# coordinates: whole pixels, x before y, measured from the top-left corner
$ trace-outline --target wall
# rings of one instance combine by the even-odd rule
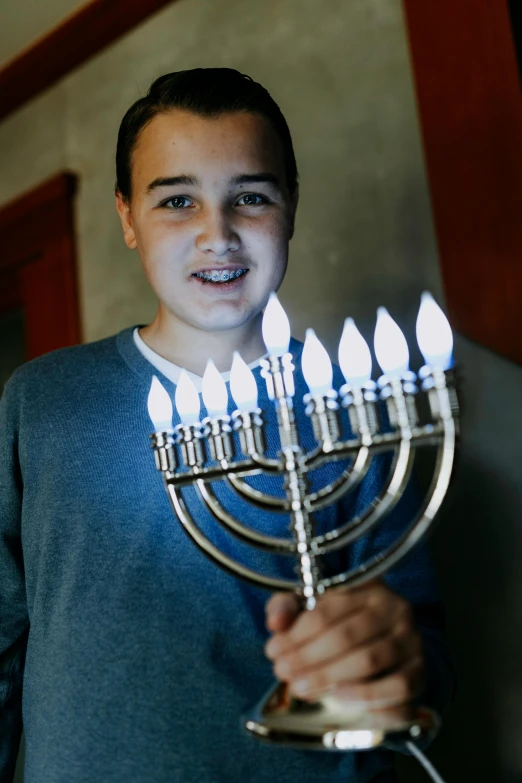
[[[34,43],[41,36],[59,24],[68,16],[73,13],[84,4],[83,0],[46,0],[45,4],[38,0],[19,0],[15,3],[4,3],[0,5],[0,65],[4,65]]]
[[[420,290],[429,288],[440,297],[441,289],[400,0],[331,0],[324,6],[313,0],[266,0],[258,4],[229,0],[179,0],[0,125],[0,205],[66,167],[81,176],[76,209],[84,338],[96,340],[133,323],[148,322],[156,308],[136,254],[125,249],[113,205],[114,151],[118,124],[127,107],[144,92],[153,78],[169,70],[214,65],[237,67],[262,82],[281,105],[292,129],[301,176],[301,202],[288,276],[281,293],[298,337],[312,324],[334,353],[344,317],[352,313],[369,335],[376,304],[387,304],[410,332]],[[461,339],[456,353],[465,367],[465,439],[458,480],[434,540],[442,587],[447,599],[450,635],[461,673],[460,696],[431,752],[450,781],[514,781],[522,775],[522,760],[517,742],[522,685],[518,662],[522,657],[522,627],[516,611],[522,585],[517,555],[522,542],[519,527],[522,496],[517,458],[520,453],[522,370]],[[400,763],[405,781],[425,780],[412,761]]]
[[[127,107],[145,91],[154,77],[169,70],[214,65],[237,67],[262,82],[282,105],[293,132],[302,181],[302,197],[290,271],[282,293],[298,335],[313,322],[332,347],[346,314],[367,315],[382,300],[403,310],[424,285],[438,290],[438,277],[401,10],[399,0],[330,0],[327,15],[314,0],[271,0],[246,6],[237,0],[179,0],[0,125],[0,204],[41,181],[64,165],[81,175],[77,209],[82,307],[85,340],[94,340],[152,316],[155,306],[136,255],[125,249],[113,208],[114,152],[118,124]],[[373,274],[359,274],[362,268],[375,270]]]

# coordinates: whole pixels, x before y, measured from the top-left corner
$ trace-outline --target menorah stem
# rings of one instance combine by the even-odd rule
[[[288,447],[282,451],[285,459],[286,477],[286,482],[285,486],[292,510],[290,514],[291,524],[295,539],[298,559],[297,570],[300,580],[305,604],[307,609],[314,609],[316,602],[316,597],[320,591],[319,586],[321,574],[316,557],[312,550],[312,541],[314,536],[313,521],[309,514],[305,504],[307,493],[307,485],[306,478],[295,451],[292,447]]]
[[[285,384],[279,382],[281,378],[275,378],[274,387],[279,431],[286,479],[285,486],[290,508],[290,520],[296,544],[298,560],[297,568],[306,609],[314,609],[319,591],[321,575],[318,563],[312,548],[312,542],[314,537],[313,520],[308,511],[307,505],[308,489],[304,459],[304,454],[300,445],[295,420],[292,398],[285,393]]]

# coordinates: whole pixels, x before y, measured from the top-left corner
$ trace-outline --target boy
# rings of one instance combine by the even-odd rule
[[[208,357],[226,374],[236,349],[254,369],[260,387],[258,360],[266,353],[259,324],[270,292],[279,288],[285,274],[298,197],[297,170],[287,123],[268,93],[252,80],[230,69],[198,69],[163,76],[126,113],[118,133],[116,203],[127,247],[137,249],[160,305],[152,323],[95,343],[54,352],[20,368],[7,385],[0,409],[0,529],[3,537],[0,558],[0,780],[10,779],[21,729],[21,690],[25,659],[23,713],[26,741],[25,783],[120,783],[160,783],[333,781],[394,781],[391,754],[385,750],[356,754],[309,753],[263,745],[240,733],[239,714],[270,683],[271,668],[263,654],[264,596],[206,562],[174,520],[149,450],[146,399],[152,374],[156,372],[172,395],[182,367],[199,383]],[[336,591],[320,599],[315,610],[300,615],[292,598],[276,594],[266,605],[266,625],[273,634],[265,649],[276,673],[297,694],[309,699],[329,688],[341,698],[389,706],[405,704],[422,691],[424,700],[440,706],[450,698],[454,677],[441,635],[440,610],[424,550],[418,550],[387,584],[380,580],[351,591]],[[378,465],[367,477],[357,500],[360,508],[372,500],[382,480]],[[241,510],[262,526],[276,524],[260,511]],[[290,346],[299,365],[300,344]],[[367,540],[365,547],[382,546],[383,541]]]

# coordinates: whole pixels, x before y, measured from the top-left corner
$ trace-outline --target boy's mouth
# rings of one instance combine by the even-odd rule
[[[218,284],[227,284],[245,275],[249,270],[246,268],[242,269],[210,269],[195,273],[191,276],[195,277],[205,283]]]

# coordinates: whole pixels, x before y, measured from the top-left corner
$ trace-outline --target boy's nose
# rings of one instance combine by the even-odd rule
[[[239,249],[240,244],[240,240],[238,235],[234,229],[229,215],[221,211],[211,213],[207,214],[201,224],[201,228],[196,239],[196,246],[202,252],[208,253],[211,252],[217,256],[221,256]]]

